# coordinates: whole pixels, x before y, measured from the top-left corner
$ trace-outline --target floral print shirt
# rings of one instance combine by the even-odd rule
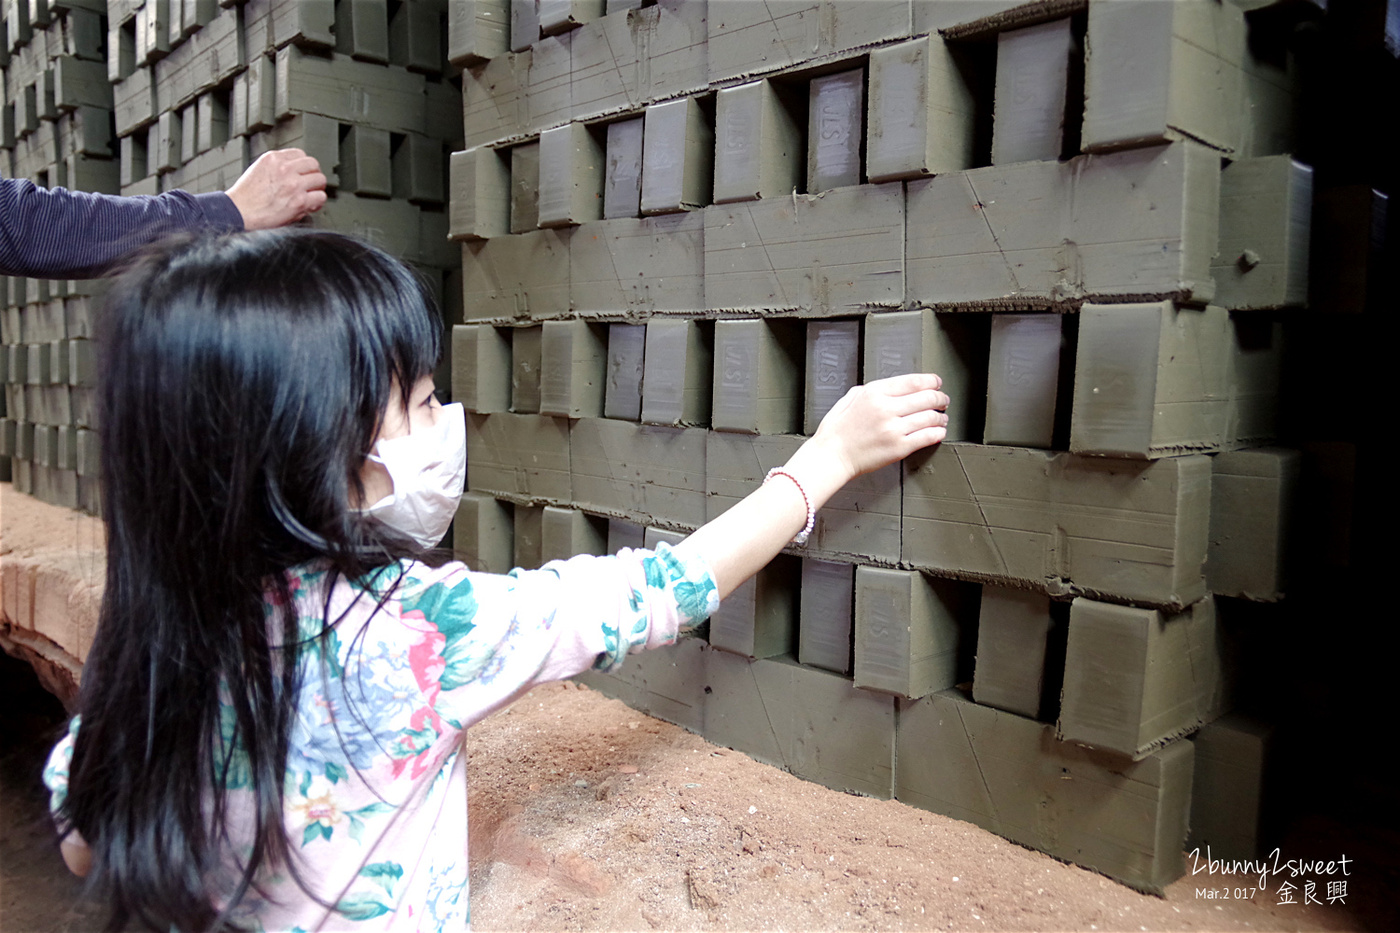
[[[567,678],[588,669],[615,669],[628,653],[666,645],[716,611],[718,594],[708,567],[661,544],[655,552],[629,549],[609,558],[584,555],[507,575],[477,574],[456,563],[435,569],[407,560],[354,583],[340,578],[329,595],[330,637],[317,640],[327,602],[328,573],[304,567],[289,571],[306,647],[301,651],[302,680],[284,790],[286,832],[301,856],[300,872],[326,906],[316,903],[285,873],[263,879],[261,894],[246,896],[235,918],[252,929],[270,931],[463,931],[469,929],[466,766],[461,744],[462,731],[539,683]],[[64,800],[77,720],[51,755],[44,774],[55,810]],[[238,841],[238,813],[251,814],[248,774],[235,768],[230,776],[230,831]],[[232,736],[232,710],[224,738]]]

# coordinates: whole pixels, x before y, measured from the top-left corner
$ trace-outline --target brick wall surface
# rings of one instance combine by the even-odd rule
[[[786,0],[473,0],[397,4],[308,2],[66,4],[40,25],[26,2],[8,0],[1,172],[106,191],[219,190],[264,149],[297,144],[322,160],[334,197],[315,222],[367,235],[437,278],[449,313],[451,393],[468,408],[471,464],[451,543],[460,559],[483,571],[676,538],[723,511],[790,455],[848,387],[905,371],[939,371],[953,400],[948,443],[856,481],[822,510],[814,533],[743,588],[699,636],[587,682],[633,705],[813,780],[954,815],[1154,892],[1180,875],[1187,837],[1249,855],[1266,839],[1273,724],[1280,715],[1244,646],[1320,585],[1297,573],[1288,543],[1307,533],[1314,567],[1354,574],[1366,420],[1326,418],[1320,400],[1294,397],[1300,348],[1355,349],[1377,334],[1394,166],[1374,121],[1339,119],[1330,103],[1396,89],[1395,45],[1381,18],[1328,13],[1322,3],[1255,0]],[[96,426],[90,422],[92,285],[10,279],[2,284],[5,402],[0,464],[21,492],[95,511]],[[1347,365],[1320,363],[1322,376],[1360,392],[1367,386]]]

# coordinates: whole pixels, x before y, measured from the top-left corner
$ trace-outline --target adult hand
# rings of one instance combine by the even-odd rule
[[[267,151],[255,161],[226,192],[242,216],[246,230],[266,229],[290,224],[319,209],[326,201],[326,179],[316,159],[295,148]]]

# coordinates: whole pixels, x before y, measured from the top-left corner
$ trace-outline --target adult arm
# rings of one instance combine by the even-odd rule
[[[194,195],[178,190],[155,196],[121,197],[60,189],[44,190],[25,180],[0,179],[0,274],[53,278],[85,278],[102,274],[119,259],[147,243],[177,231],[206,228],[216,232],[277,226],[297,220],[324,204],[325,178],[314,159],[295,149],[266,152],[226,192]]]

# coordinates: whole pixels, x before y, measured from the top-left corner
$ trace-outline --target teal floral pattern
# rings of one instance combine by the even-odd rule
[[[466,761],[459,751],[462,731],[539,683],[570,677],[591,668],[610,671],[636,651],[668,645],[716,611],[719,598],[708,567],[663,545],[655,551],[627,550],[613,557],[582,556],[503,576],[471,573],[458,563],[436,568],[408,561],[356,581],[338,580],[331,591],[326,571],[306,566],[287,572],[301,625],[300,688],[284,787],[285,830],[303,858],[299,868],[316,896],[308,897],[287,874],[268,876],[236,913],[250,929],[273,931],[468,931]],[[232,710],[224,708],[217,751],[230,795],[229,833],[235,851],[246,849],[237,818],[251,806],[248,767],[236,740]],[[44,774],[55,809],[65,795],[77,718],[50,758]]]

